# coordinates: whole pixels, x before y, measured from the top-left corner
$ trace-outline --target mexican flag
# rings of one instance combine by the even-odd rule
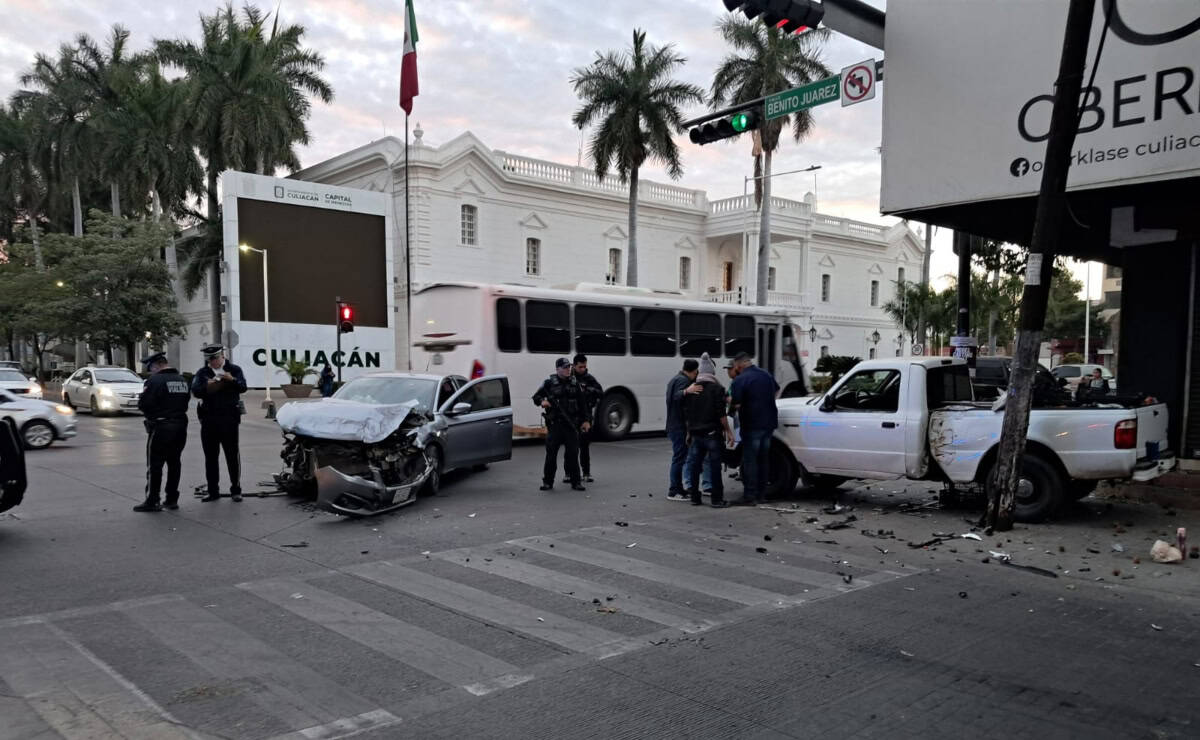
[[[405,16],[403,52],[400,88],[400,105],[406,114],[411,114],[413,100],[419,93],[417,70],[416,47],[418,36],[412,0],[405,0]]]

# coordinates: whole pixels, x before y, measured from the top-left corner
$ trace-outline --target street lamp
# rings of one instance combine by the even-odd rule
[[[814,324],[810,321],[810,329],[808,330],[808,334],[811,342],[815,343],[818,337],[818,331]]]
[[[266,355],[265,370],[265,389],[266,393],[263,406],[268,409],[268,418],[273,417],[273,403],[271,397],[271,354],[269,334],[269,307],[267,257],[266,249],[255,248],[243,243],[238,245],[241,252],[254,252],[262,255],[263,263],[263,271],[264,315],[263,319],[264,327],[264,347]]]
[[[871,335],[870,334],[870,339],[872,343],[877,345],[881,339],[881,337],[878,331],[873,331]]]

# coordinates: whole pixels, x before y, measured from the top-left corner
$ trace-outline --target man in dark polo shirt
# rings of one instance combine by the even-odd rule
[[[775,397],[780,387],[771,375],[754,364],[753,357],[746,353],[740,353],[734,358],[733,367],[735,377],[730,390],[731,401],[738,414],[742,444],[742,476],[744,493],[739,505],[755,505],[766,502],[766,488],[768,481],[768,455],[773,432],[779,424]]]

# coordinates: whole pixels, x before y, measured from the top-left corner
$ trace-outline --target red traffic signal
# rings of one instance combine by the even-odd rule
[[[338,312],[339,314],[339,331],[343,333],[354,332],[354,311],[353,306],[346,304],[340,304]]]
[[[723,0],[726,9],[733,13],[740,9],[748,19],[754,19],[760,16],[766,25],[780,28],[786,32],[801,32],[808,28],[816,28],[823,18],[825,9],[823,4],[812,0]]]

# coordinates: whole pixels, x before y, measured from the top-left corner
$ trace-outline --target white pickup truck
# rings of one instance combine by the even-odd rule
[[[969,371],[963,360],[940,357],[862,361],[822,396],[778,400],[779,425],[772,451],[771,479],[774,492],[791,491],[799,478],[816,487],[832,487],[848,479],[886,479],[902,477],[950,482],[956,485],[987,484],[996,461],[1004,412],[973,400]],[[1015,511],[1018,521],[1036,521],[1052,514],[1064,501],[1088,495],[1100,480],[1149,480],[1169,471],[1176,462],[1167,446],[1168,412],[1164,403],[1130,406],[1115,402],[1032,409]]]

